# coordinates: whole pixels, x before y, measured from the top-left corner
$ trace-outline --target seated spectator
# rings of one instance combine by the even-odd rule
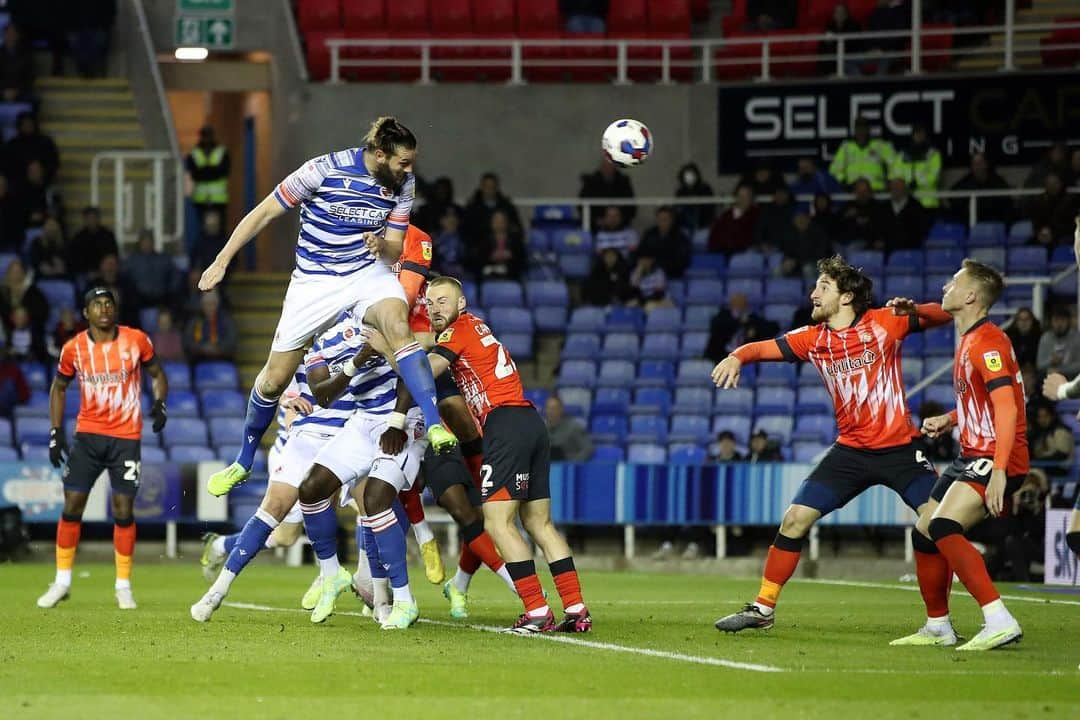
[[[845,222],[835,211],[831,197],[823,192],[815,195],[811,212],[811,224],[822,232],[832,242],[843,242],[847,240]]]
[[[444,176],[436,179],[432,184],[429,191],[427,201],[413,213],[412,223],[429,234],[433,236],[438,232],[444,214],[450,207],[463,214],[463,209],[454,202],[454,188],[451,179]]]
[[[772,202],[762,206],[759,217],[756,223],[753,246],[762,252],[767,254],[779,248],[783,238],[789,230],[795,210],[791,191],[785,186],[778,186],[772,194]]]
[[[100,223],[100,210],[95,207],[88,207],[83,210],[83,226],[70,240],[70,258],[68,263],[69,271],[76,276],[88,274],[98,269],[103,258],[108,255],[119,255],[119,250],[114,233]]]
[[[1068,309],[1061,306],[1054,306],[1050,313],[1049,328],[1043,332],[1038,347],[1036,362],[1037,370],[1043,373],[1057,372],[1071,378],[1080,372],[1080,334],[1072,320]]]
[[[587,429],[579,420],[565,414],[565,409],[561,400],[557,395],[553,394],[546,399],[544,411],[550,439],[551,460],[556,461],[582,462],[590,459],[593,454],[593,444]]]
[[[440,274],[460,278],[472,275],[466,271],[467,247],[459,231],[461,215],[456,206],[447,206],[439,222],[439,229],[433,236],[433,248],[432,269]]]
[[[48,352],[51,357],[58,359],[62,348],[66,342],[86,328],[86,323],[81,317],[77,316],[75,310],[70,307],[64,307],[60,311],[57,324],[48,340]],[[155,354],[160,356],[159,349],[155,347]]]
[[[181,362],[186,360],[184,352],[182,335],[174,323],[172,311],[164,307],[159,311],[156,331],[150,334],[154,346],[155,354],[160,360]]]
[[[911,9],[905,0],[878,0],[878,4],[867,19],[866,32],[878,33],[910,31],[911,25]],[[877,75],[887,75],[895,65],[904,61],[899,57],[887,57],[899,52],[903,52],[909,40],[901,35],[894,37],[882,37],[868,39],[865,44],[867,50],[885,55],[877,59]]]
[[[585,302],[592,305],[603,306],[626,303],[636,295],[630,284],[630,271],[626,261],[619,252],[613,249],[607,249],[599,254],[594,260],[587,280],[583,286],[582,291]]]
[[[918,200],[910,195],[906,181],[900,178],[892,178],[889,182],[889,198],[878,205],[880,215],[879,226],[882,230],[879,244],[869,247],[890,252],[899,249],[916,249],[921,248],[932,224],[932,219]]]
[[[729,256],[747,250],[752,244],[760,209],[754,202],[752,186],[742,183],[735,190],[733,205],[722,213],[714,222],[710,231],[708,246],[709,252],[723,253]]]
[[[833,12],[824,29],[825,34],[836,36],[841,35],[848,36],[862,31],[860,24],[852,18],[846,4],[840,1],[834,7]],[[844,47],[844,71],[846,75],[861,75],[861,61],[848,59],[851,55],[861,52],[862,46],[861,42],[845,38]],[[836,56],[840,44],[835,40],[822,40],[819,44],[819,53],[827,56]],[[823,75],[832,75],[836,73],[836,59],[829,57],[819,62],[819,72]]]
[[[1072,466],[1074,447],[1072,434],[1062,421],[1055,408],[1049,401],[1039,398],[1032,403],[1034,411],[1028,433],[1031,462],[1043,464],[1042,469],[1050,475],[1065,475]]]
[[[728,307],[720,309],[712,319],[710,325],[710,333],[704,356],[718,363],[738,346],[750,342],[768,339],[780,333],[776,323],[765,319],[750,310],[747,298],[741,293],[734,293],[729,298]]]
[[[579,197],[585,199],[634,198],[634,191],[630,180],[627,175],[619,171],[613,163],[605,156],[597,170],[591,173],[582,175]],[[636,207],[628,205],[618,207],[622,217],[621,228],[629,225],[636,213]],[[599,212],[591,212],[590,230],[595,232],[599,224]]]
[[[125,261],[125,273],[131,280],[135,290],[139,307],[146,307],[167,305],[173,301],[177,289],[178,271],[170,257],[156,250],[153,233],[151,229],[142,229],[139,234],[135,251],[131,253]]]
[[[736,193],[739,185],[749,185],[755,201],[758,197],[772,196],[778,188],[787,186],[783,176],[774,170],[770,163],[761,160],[752,172],[745,173],[740,177],[736,187]]]
[[[1074,221],[1077,211],[1075,196],[1067,194],[1061,176],[1054,171],[1047,174],[1043,193],[1031,199],[1028,208],[1028,216],[1035,229],[1049,228],[1051,235],[1057,243],[1073,235]]]
[[[1070,184],[1071,174],[1071,168],[1068,161],[1066,144],[1059,140],[1051,146],[1044,157],[1034,166],[1023,182],[1023,187],[1030,189],[1045,188],[1047,176],[1052,173],[1058,175],[1065,185]]]
[[[56,144],[51,137],[40,132],[35,114],[28,112],[19,113],[16,122],[17,134],[4,145],[5,170],[14,178],[25,177],[30,164],[35,161],[41,164],[43,172],[43,185],[50,185],[54,182],[59,166],[60,159]]]
[[[624,258],[629,259],[639,246],[639,236],[637,230],[623,223],[623,215],[618,206],[610,206],[605,209],[594,237],[594,251],[599,252],[609,248],[617,250]]]
[[[0,252],[4,252],[17,254],[21,253],[25,239],[26,217],[25,209],[20,205],[20,200],[5,175],[0,174]]]
[[[509,216],[503,210],[497,210],[491,215],[489,231],[476,245],[474,251],[474,268],[478,277],[485,280],[521,280],[528,263],[527,253],[520,228],[511,224]]]
[[[969,171],[953,185],[952,190],[961,191],[1007,190],[1011,188],[1006,181],[990,164],[985,153],[976,151],[971,157]],[[976,208],[977,218],[981,221],[1011,222],[1014,215],[1011,199],[1005,197],[976,198]],[[952,201],[953,218],[966,223],[969,217],[969,201],[961,199]]]
[[[602,34],[606,32],[606,18],[609,7],[609,0],[559,0],[560,11],[565,20],[565,32],[573,34]]]
[[[671,306],[671,301],[667,294],[667,278],[663,269],[658,265],[656,256],[648,252],[642,252],[637,255],[636,263],[630,275],[630,284],[636,295],[636,301],[648,310],[661,306]]]
[[[30,316],[25,306],[16,306],[10,315],[10,323],[5,322],[5,344],[11,358],[21,362],[27,361],[46,362],[48,358],[44,340],[41,333],[32,326]]]
[[[34,62],[30,46],[22,40],[21,33],[14,23],[9,23],[5,29],[3,46],[0,50],[0,92],[3,102],[33,102]]]
[[[479,186],[466,206],[464,211],[463,234],[470,243],[476,242],[487,234],[490,228],[492,216],[497,212],[502,212],[506,217],[510,225],[520,231],[522,224],[517,210],[510,199],[501,193],[498,176],[490,171],[482,176]]]
[[[678,186],[675,192],[675,197],[712,197],[714,193],[713,188],[702,179],[700,170],[696,163],[686,163],[678,172]],[[715,206],[711,204],[681,204],[676,206],[676,210],[680,223],[692,232],[710,226],[715,216]]]
[[[796,4],[786,0],[748,0],[746,5],[747,19],[747,30],[753,32],[767,32],[780,29],[789,29],[795,26]]]
[[[73,7],[67,19],[69,30],[67,40],[78,74],[83,78],[101,77],[105,76],[110,32],[116,18],[117,8],[115,0],[82,0]]]
[[[0,416],[11,417],[16,406],[25,404],[29,400],[31,392],[20,366],[10,355],[7,348],[0,346]]]
[[[709,460],[714,463],[735,462],[740,462],[744,460],[744,456],[738,452],[734,435],[730,430],[722,430],[717,434],[716,441],[710,444],[709,451]]]
[[[956,441],[951,433],[944,433],[935,438],[923,437],[922,441],[927,449],[927,455],[932,463],[951,463],[958,457],[958,447]],[[945,415],[945,409],[941,404],[934,401],[925,401],[919,406],[918,413],[920,421],[930,417]]]
[[[102,258],[96,271],[87,275],[86,281],[83,286],[82,292],[97,286],[107,287],[112,292],[118,306],[118,319],[120,324],[136,327],[139,325],[139,312],[141,308],[138,303],[138,294],[129,278],[122,273],[117,255],[109,254]]]
[[[21,307],[26,310],[29,324],[38,336],[43,335],[49,311],[48,302],[41,290],[33,284],[33,277],[27,272],[21,259],[13,259],[6,269],[3,283],[0,287],[0,321],[7,337],[11,336],[14,324],[13,317],[15,310]]]
[[[17,202],[25,212],[25,224],[27,228],[41,228],[48,217],[62,217],[62,205],[58,192],[46,182],[42,163],[36,160],[32,160],[27,167],[25,176],[22,181],[17,187]]]
[[[1075,148],[1070,155],[1070,162],[1068,176],[1072,178],[1071,186],[1076,187],[1080,186],[1080,148]]]
[[[212,263],[227,241],[226,230],[223,222],[224,214],[208,205],[201,214],[201,226],[191,260],[192,264],[203,266],[207,266]]]
[[[1005,518],[1005,536],[1000,560],[1009,562],[1011,573],[1007,579],[1017,582],[1028,582],[1032,579],[1031,568],[1033,563],[1042,562],[1044,558],[1046,523],[1046,498],[1050,491],[1048,475],[1041,470],[1033,468],[1028,474],[1020,488],[1012,496],[1012,513]]]
[[[797,171],[795,180],[789,188],[795,197],[795,206],[798,211],[809,212],[811,208],[811,202],[804,199],[800,201],[799,196],[808,196],[815,197],[823,193],[827,198],[830,194],[842,192],[843,188],[838,181],[827,172],[818,167],[816,161],[812,156],[800,157],[797,164]]]
[[[686,228],[676,223],[676,211],[671,206],[661,206],[655,213],[656,224],[645,232],[638,247],[638,253],[650,253],[658,259],[659,265],[669,278],[682,278],[692,258],[692,242]]]
[[[201,294],[199,312],[194,314],[188,321],[184,333],[184,349],[188,360],[193,363],[214,360],[233,360],[236,351],[237,331],[233,319],[226,309],[222,307],[220,296],[216,291],[209,291]]]
[[[744,460],[753,463],[778,462],[783,460],[778,442],[770,438],[766,431],[759,429],[752,434],[750,438],[748,454]]]
[[[45,222],[39,235],[32,241],[29,253],[29,260],[36,278],[43,279],[69,279],[69,275],[67,267],[68,250],[59,221],[51,216]]]
[[[1005,330],[1012,343],[1019,366],[1028,363],[1036,363],[1042,332],[1041,325],[1030,309],[1025,307],[1018,309]]]
[[[817,277],[816,263],[819,259],[831,256],[834,252],[832,241],[819,226],[813,224],[808,214],[801,211],[796,213],[780,239],[778,248],[784,257],[779,268],[779,275],[791,277],[801,277],[811,280]]]
[[[884,215],[879,209],[869,181],[865,179],[860,179],[855,182],[853,189],[854,199],[844,210],[843,217],[846,228],[844,233],[845,239],[862,248],[880,248],[883,244],[883,236],[886,229],[883,225]]]

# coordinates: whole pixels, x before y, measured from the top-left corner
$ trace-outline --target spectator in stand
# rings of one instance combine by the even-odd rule
[[[892,178],[889,182],[889,198],[878,205],[881,216],[879,223],[882,230],[881,243],[870,247],[890,252],[899,249],[920,249],[932,223],[932,219],[918,200],[910,195],[906,182],[901,178]]]
[[[451,179],[444,176],[436,179],[432,185],[427,201],[414,213],[412,223],[429,234],[434,236],[439,230],[441,221],[448,208],[453,208],[460,213],[464,210],[454,202],[454,188]]]
[[[812,280],[817,277],[816,263],[820,258],[829,257],[834,253],[832,242],[827,234],[820,227],[813,224],[809,215],[804,212],[797,212],[792,219],[790,225],[780,239],[778,248],[784,257],[779,268],[779,274],[783,276],[796,277]]]
[[[567,33],[576,34],[602,34],[606,32],[606,18],[609,6],[609,0],[559,0],[560,11],[565,21],[565,29]]]
[[[59,221],[55,218],[50,217],[45,220],[40,234],[34,238],[31,244],[29,254],[29,262],[37,279],[69,279],[67,264],[68,249]]]
[[[913,127],[909,144],[905,149],[895,154],[894,160],[890,169],[890,177],[898,177],[903,179],[921,205],[931,213],[935,213],[940,205],[939,195],[942,167],[942,157],[940,152],[930,144],[926,125],[917,122]]]
[[[76,276],[88,274],[97,270],[105,256],[120,254],[114,233],[100,223],[100,210],[95,207],[86,207],[83,212],[83,227],[71,238],[70,247],[69,271]]]
[[[489,230],[475,247],[474,269],[478,278],[485,280],[521,280],[528,263],[527,253],[520,228],[512,224],[507,213],[500,209],[491,213]]]
[[[10,356],[17,361],[47,362],[48,358],[44,339],[41,333],[32,326],[30,316],[26,307],[18,306],[11,312],[10,323],[6,323],[6,332],[5,343]]]
[[[183,345],[183,338],[174,321],[172,311],[167,308],[163,308],[159,312],[156,330],[151,335],[155,353],[160,360],[182,362],[186,360]]]
[[[578,197],[584,199],[634,198],[633,188],[628,176],[617,169],[615,165],[604,156],[599,167],[595,172],[581,175],[581,187]],[[621,227],[625,227],[630,224],[636,213],[636,208],[631,205],[618,206],[622,217]],[[591,212],[591,230],[595,232],[598,225],[598,212]]]
[[[990,164],[985,153],[976,151],[971,157],[969,171],[953,185],[952,190],[962,191],[1010,190],[1010,186],[1006,181]],[[995,221],[1008,223],[1012,221],[1014,215],[1011,200],[1007,197],[976,198],[976,214],[979,221]],[[952,202],[954,219],[967,223],[969,216],[969,202],[960,198]]]
[[[623,216],[618,206],[609,206],[604,211],[594,237],[594,251],[600,252],[611,247],[621,253],[624,258],[629,259],[637,249],[639,244],[639,236],[637,230],[623,223]]]
[[[713,317],[710,324],[710,332],[704,355],[715,362],[719,362],[738,346],[748,342],[763,340],[773,337],[779,333],[779,328],[776,323],[765,319],[750,310],[747,297],[741,293],[733,293],[728,299],[728,307],[720,309]]]
[[[927,455],[931,463],[952,463],[958,455],[958,449],[956,441],[951,433],[943,433],[934,438],[925,436],[921,439],[927,450]],[[934,401],[929,400],[922,403],[917,411],[920,419],[939,416],[945,414],[946,410],[941,404]]]
[[[1034,235],[1031,242],[1032,245],[1043,247],[1049,252],[1058,244],[1058,242],[1049,226],[1034,228]]]
[[[709,460],[714,463],[737,462],[743,462],[744,456],[737,449],[735,436],[731,431],[726,429],[719,432],[714,443],[710,444],[709,451]]]
[[[785,236],[790,229],[795,210],[791,191],[785,186],[779,186],[773,191],[772,202],[762,206],[759,217],[756,223],[753,243],[754,247],[767,254],[779,248]]]
[[[840,2],[835,5],[831,16],[823,31],[828,35],[837,36],[848,36],[862,31],[861,25],[851,17],[847,4]],[[861,61],[846,58],[861,51],[862,45],[858,40],[845,39],[844,48],[844,71],[846,75],[861,75]],[[819,44],[819,53],[828,56],[835,56],[838,51],[839,43],[835,40],[822,40]],[[836,60],[831,57],[819,62],[819,71],[821,75],[832,75],[836,73]]]
[[[768,32],[774,30],[794,28],[796,19],[796,4],[787,0],[748,0],[746,5],[747,21],[747,30],[751,32]]]
[[[755,200],[761,197],[772,196],[780,187],[787,187],[782,175],[774,170],[770,163],[766,161],[760,161],[753,171],[745,173],[740,177],[736,187],[736,192],[739,185],[746,185],[750,187]]]
[[[46,180],[44,167],[40,161],[32,160],[27,167],[25,177],[22,183],[18,186],[17,201],[25,211],[26,227],[30,229],[41,228],[48,217],[60,217],[62,213],[62,205],[59,195],[55,189],[48,184]]]
[[[837,215],[830,196],[823,193],[818,193],[814,197],[811,215],[811,224],[820,231],[832,242],[844,242],[847,238],[847,231],[844,219]]]
[[[0,347],[0,416],[11,417],[16,406],[25,404],[29,400],[31,392],[19,364],[10,355],[7,348]]]
[[[10,339],[13,328],[13,315],[16,309],[22,307],[27,311],[29,324],[38,336],[43,336],[49,311],[48,302],[41,290],[34,285],[32,275],[27,272],[22,260],[16,258],[10,262],[5,272],[3,285],[0,285],[0,317],[6,336]]]
[[[451,205],[445,208],[439,224],[440,229],[433,237],[433,249],[432,268],[440,274],[460,278],[471,277],[471,273],[466,269],[467,247],[459,230],[461,218],[461,211],[455,206]]]
[[[911,31],[911,9],[906,0],[878,0],[878,4],[867,19],[866,31],[876,33]],[[887,56],[905,51],[909,39],[903,36],[889,37],[868,39],[865,45],[868,50],[882,55],[877,60],[877,75],[887,75],[901,58]]]
[[[33,102],[34,67],[32,52],[30,46],[22,40],[21,33],[14,23],[9,23],[5,29],[3,46],[0,50],[0,94],[3,102]]]
[[[232,317],[222,305],[220,296],[215,289],[201,294],[200,309],[188,320],[184,334],[184,347],[187,358],[193,363],[214,360],[232,360],[235,356],[237,341],[237,330]]]
[[[1028,363],[1036,364],[1042,332],[1041,326],[1031,309],[1025,307],[1017,310],[1005,331],[1011,341],[1019,366]]]
[[[21,178],[27,176],[27,171],[32,162],[37,161],[42,165],[45,185],[52,185],[58,170],[60,159],[56,144],[50,136],[40,132],[35,114],[28,112],[22,112],[16,118],[17,134],[4,145],[5,168],[12,178]]]
[[[506,216],[511,225],[520,231],[522,225],[517,210],[510,199],[501,193],[498,176],[491,172],[486,172],[481,178],[480,183],[466,207],[464,216],[463,233],[469,243],[477,242],[490,231],[492,215],[500,211]]]
[[[713,188],[702,179],[700,169],[696,163],[690,162],[681,167],[678,174],[678,185],[675,193],[675,197],[712,197],[714,193]],[[679,222],[692,233],[700,228],[709,228],[715,216],[715,206],[711,204],[682,204],[676,206]]]
[[[223,214],[216,209],[209,209],[202,213],[200,231],[191,261],[195,265],[207,266],[214,260],[219,252],[224,246],[227,240]]]
[[[1072,152],[1070,156],[1069,177],[1071,177],[1071,186],[1076,187],[1080,187],[1080,148],[1076,148]]]
[[[85,78],[102,77],[106,75],[106,62],[111,28],[115,22],[117,11],[116,0],[81,0],[72,7],[68,19],[69,31],[67,41],[79,75]]]
[[[673,305],[667,294],[667,278],[665,272],[657,263],[657,257],[649,251],[638,253],[635,265],[630,275],[630,283],[636,294],[636,302],[648,310],[661,306],[668,307]]]
[[[682,278],[692,258],[692,244],[688,231],[677,223],[675,210],[669,206],[662,206],[655,212],[656,225],[645,231],[637,252],[651,254],[658,258],[659,264],[669,278]]]
[[[111,290],[117,302],[119,323],[135,327],[139,327],[139,312],[141,308],[138,303],[138,294],[130,279],[122,273],[117,255],[109,253],[102,258],[96,271],[88,274],[81,293],[95,286],[104,286]]]
[[[124,271],[131,280],[136,293],[136,301],[140,307],[166,306],[173,302],[177,289],[179,273],[169,256],[156,250],[153,231],[147,228],[140,231],[135,250],[125,260]]]
[[[841,143],[829,168],[830,174],[845,187],[852,187],[861,179],[866,179],[870,184],[871,189],[876,192],[884,190],[886,185],[887,171],[895,156],[895,152],[891,144],[884,139],[871,139],[869,121],[860,115],[853,124],[853,136]]]
[[[1056,243],[1072,236],[1077,210],[1075,196],[1067,194],[1061,176],[1056,172],[1050,172],[1046,175],[1044,192],[1031,200],[1028,209],[1028,216],[1032,223],[1033,228],[1037,231],[1044,227],[1048,228]]]
[[[589,460],[593,454],[593,442],[587,430],[581,422],[565,413],[564,405],[557,395],[553,394],[548,396],[545,403],[544,412],[550,438],[551,460],[556,461],[581,462]]]
[[[1042,469],[1050,475],[1065,475],[1072,466],[1074,451],[1072,434],[1062,421],[1052,403],[1042,398],[1038,398],[1031,403],[1034,411],[1032,421],[1028,431],[1028,438],[1032,462],[1044,464]]]
[[[200,129],[198,142],[186,158],[185,166],[191,185],[191,200],[198,211],[201,218],[212,211],[218,213],[223,221],[226,216],[229,199],[228,184],[231,162],[227,149],[216,140],[214,129],[210,124]]]
[[[749,445],[749,451],[745,461],[753,463],[782,462],[782,457],[778,442],[770,438],[765,430],[759,429],[751,435]]]
[[[20,204],[20,200],[5,175],[0,174],[0,252],[19,254],[22,250],[25,237],[25,210]]]
[[[67,341],[86,328],[86,323],[76,315],[75,310],[71,307],[64,307],[60,309],[58,323],[53,330],[48,343],[48,352],[51,357],[58,359],[62,348]],[[160,357],[159,349],[155,346],[155,354]]]
[[[587,280],[582,289],[583,297],[588,304],[599,306],[606,306],[625,303],[633,298],[635,293],[630,284],[630,272],[627,262],[617,250],[609,248],[600,253],[594,260]]]
[[[799,199],[801,195],[814,198],[820,194],[829,195],[843,191],[843,187],[827,172],[818,168],[816,160],[812,157],[806,156],[798,159],[796,177],[790,188],[794,196],[797,210],[808,213],[811,207],[811,202],[806,199]]]
[[[1067,148],[1064,142],[1059,141],[1052,145],[1043,159],[1038,162],[1024,180],[1023,187],[1029,189],[1045,188],[1048,175],[1055,173],[1067,186],[1072,178],[1071,171],[1067,156]]]
[[[754,200],[752,186],[745,184],[741,184],[735,189],[733,206],[724,211],[714,222],[710,231],[708,246],[709,252],[723,253],[729,256],[744,251],[750,247],[754,239],[755,229],[760,211]]]
[[[867,179],[863,178],[856,181],[853,188],[854,200],[845,208],[843,218],[846,228],[844,234],[845,240],[855,243],[857,247],[866,248],[874,248],[881,247],[883,243],[883,235],[886,229],[882,224],[884,218],[874,198],[870,183]]]
[[[1049,329],[1044,332],[1039,342],[1035,367],[1042,373],[1055,372],[1060,373],[1070,378],[1080,373],[1080,335],[1067,308],[1060,306],[1054,306],[1050,313]]]

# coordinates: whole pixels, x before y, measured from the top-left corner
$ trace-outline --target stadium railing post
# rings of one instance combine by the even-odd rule
[[[624,557],[629,560],[635,558],[635,546],[636,534],[634,525],[624,525]]]
[[[726,526],[722,524],[718,524],[713,527],[713,531],[715,535],[716,545],[715,557],[718,559],[722,559],[726,557]]]

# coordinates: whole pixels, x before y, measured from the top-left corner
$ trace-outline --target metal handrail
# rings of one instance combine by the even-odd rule
[[[171,152],[176,157],[180,157],[179,145],[171,110],[168,105],[165,89],[150,33],[149,25],[143,4],[143,0],[133,0],[133,5],[138,24],[139,33],[147,67],[152,77],[160,112],[164,118]]]
[[[133,199],[131,189],[124,180],[125,164],[129,161],[152,161],[153,178],[145,191],[147,199],[153,195],[149,188],[161,188],[161,193],[155,196],[155,201],[144,205],[144,220],[146,225],[160,230],[155,235],[156,250],[163,250],[164,239],[177,240],[182,238],[185,208],[184,187],[184,166],[181,158],[168,151],[120,151],[98,152],[92,160],[90,181],[91,205],[100,206],[100,184],[101,164],[106,161],[112,161],[114,169],[114,231],[121,240],[124,231],[135,219],[124,213],[130,213]],[[164,211],[165,163],[173,160],[175,168],[175,221],[173,233],[164,234]]]

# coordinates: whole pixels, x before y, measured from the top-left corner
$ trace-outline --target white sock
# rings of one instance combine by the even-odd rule
[[[220,572],[217,578],[211,587],[209,592],[215,592],[224,597],[228,592],[237,575],[231,571],[223,568]]]
[[[403,602],[414,603],[415,601],[408,584],[407,584],[399,588],[397,587],[392,587],[393,601],[396,602]]]
[[[277,543],[275,539],[273,534],[269,535],[264,543],[264,547],[268,549],[272,549],[276,547]]]
[[[412,525],[414,536],[419,545],[423,545],[434,539],[434,535],[426,520],[421,520],[421,521]]]
[[[452,580],[454,587],[463,593],[467,593],[473,574],[464,572],[459,566]]]
[[[1014,619],[1004,605],[1000,598],[981,607],[984,617],[984,622],[987,627],[999,628],[1013,623]]]
[[[119,591],[124,589],[131,590],[131,584],[130,579],[115,579],[115,590]]]
[[[928,617],[926,623],[926,628],[936,631],[942,631],[952,628],[949,614],[944,616],[932,618]]]
[[[577,603],[570,606],[565,607],[564,611],[569,614],[573,614],[580,613],[585,607],[584,603]]]
[[[335,576],[340,569],[339,560],[335,552],[330,558],[324,559],[318,559],[318,563],[320,568],[320,573],[323,578],[331,578]]]
[[[72,582],[72,569],[62,570],[57,569],[54,584],[70,587]]]
[[[212,542],[211,548],[214,553],[220,555],[224,555],[226,551],[225,550],[225,542],[226,536],[219,536]]]
[[[389,578],[373,578],[373,604],[377,606],[389,604],[390,593],[389,588]]]
[[[503,580],[512,594],[517,595],[517,590],[509,573],[504,563],[495,574]]]
[[[761,603],[756,602],[752,604],[758,609],[761,614],[765,616],[771,616],[774,612],[774,608],[768,606]]]
[[[550,607],[545,604],[539,608],[527,612],[527,615],[532,618],[542,617],[550,613]]]

